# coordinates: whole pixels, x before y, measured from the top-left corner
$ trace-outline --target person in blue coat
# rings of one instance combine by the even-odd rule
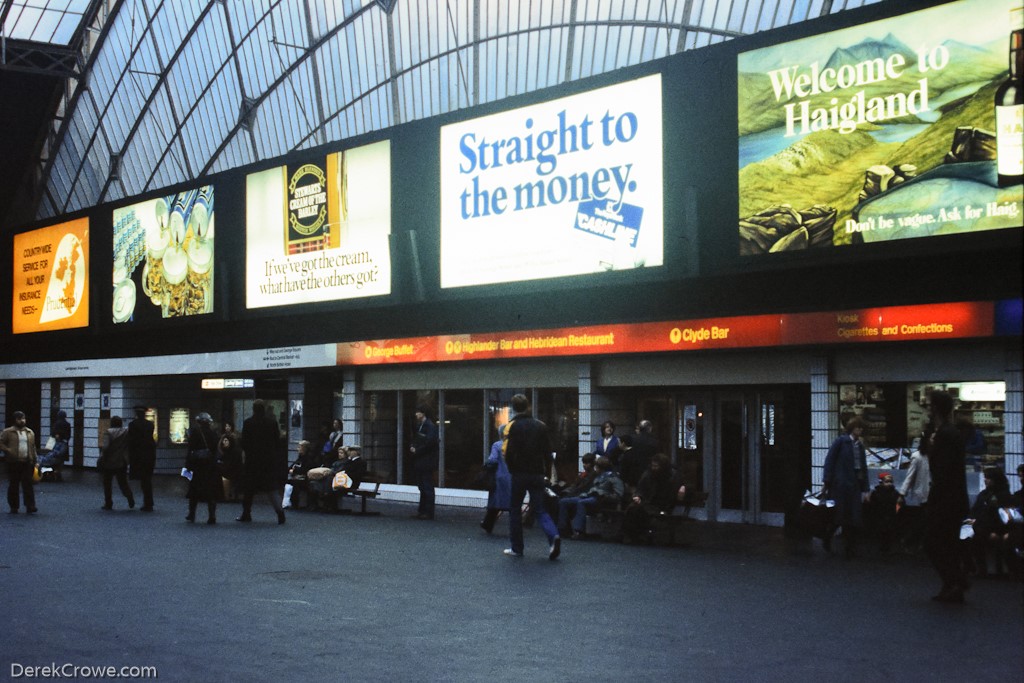
[[[835,526],[842,527],[845,555],[852,558],[859,530],[863,527],[863,500],[869,489],[867,474],[866,453],[861,437],[864,429],[864,423],[858,416],[847,421],[845,433],[836,438],[830,447],[824,463],[824,487],[827,498],[835,501]],[[831,550],[831,533],[823,540],[826,550]]]
[[[483,467],[494,472],[493,483],[489,489],[486,513],[480,525],[489,535],[492,531],[495,523],[502,511],[509,511],[511,495],[511,476],[502,454],[503,439],[499,439],[492,444],[489,455]],[[504,435],[506,427],[504,426],[499,430],[499,434]]]

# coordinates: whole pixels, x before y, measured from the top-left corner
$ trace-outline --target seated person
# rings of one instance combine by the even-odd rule
[[[589,512],[602,508],[618,508],[624,494],[624,483],[614,471],[610,458],[602,457],[597,458],[595,465],[596,476],[592,485],[579,496],[563,498],[558,501],[559,514],[558,521],[558,529],[567,529],[571,515],[572,521],[570,538],[577,539],[583,535],[586,525],[586,517]]]
[[[39,452],[37,462],[40,467],[49,467],[55,469],[59,475],[63,465],[69,456],[69,446],[71,434],[71,427],[66,418],[66,412],[62,410],[57,413],[52,427],[53,447],[48,450]]]
[[[53,448],[48,451],[39,451],[37,459],[38,466],[56,468],[63,464],[66,460],[68,456],[68,443],[56,438]]]
[[[290,506],[297,507],[298,499],[301,492],[308,489],[308,481],[306,475],[309,470],[320,465],[320,458],[308,440],[303,440],[298,443],[298,451],[296,459],[289,467],[287,483],[292,486],[290,500]]]
[[[980,579],[988,576],[988,556],[993,553],[996,559],[995,574],[1004,574],[1002,550],[1002,539],[1007,530],[999,515],[1000,508],[1012,506],[1012,498],[1007,478],[1001,467],[990,466],[983,470],[984,489],[977,496],[965,524],[971,525],[974,535],[966,540],[967,546],[964,560],[969,572],[973,571]]]
[[[339,448],[339,459],[333,462],[330,467],[330,473],[321,480],[316,488],[318,495],[318,509],[330,512],[335,512],[339,510],[339,498],[343,491],[335,491],[333,486],[335,475],[344,471],[349,477],[351,481],[349,489],[357,489],[365,476],[367,471],[367,465],[361,456],[361,447],[357,445]],[[310,484],[310,491],[314,491],[314,485]]]
[[[336,451],[336,459],[329,465],[321,463],[319,466],[311,468],[306,472],[309,501],[308,508],[323,509],[324,500],[328,493],[333,491],[331,487],[335,466],[340,467],[343,462],[347,460],[347,447],[340,443]]]
[[[1011,572],[1018,579],[1024,578],[1024,464],[1017,466],[1017,475],[1022,485],[1011,497],[1009,506],[1001,511],[1000,519],[1005,523],[1005,532],[1003,536],[1003,555]]]
[[[649,468],[642,474],[624,514],[623,525],[623,541],[629,543],[651,539],[650,517],[670,512],[685,493],[685,487],[677,486],[669,457],[659,453],[652,458]]]
[[[367,471],[367,465],[361,454],[361,447],[357,445],[348,446],[347,459],[339,469],[334,470],[335,474],[342,471],[349,475],[351,482],[349,489],[358,489],[366,475]]]
[[[575,482],[558,493],[560,498],[577,497],[590,488],[596,478],[595,465],[598,456],[594,453],[587,453],[582,456],[582,464],[583,470],[578,476]]]

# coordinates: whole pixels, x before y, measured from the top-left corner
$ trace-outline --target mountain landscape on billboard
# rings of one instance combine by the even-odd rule
[[[884,26],[868,38],[862,30],[843,43],[843,31],[741,54],[738,67],[739,179],[739,230],[741,254],[754,254],[1013,226],[1000,215],[971,224],[942,222],[959,207],[936,206],[932,217],[920,217],[921,223],[934,223],[917,231],[875,231],[876,225],[857,224],[857,207],[884,192],[896,193],[914,183],[918,196],[940,196],[936,189],[921,191],[932,170],[947,164],[970,162],[981,165],[953,173],[943,171],[943,184],[972,184],[956,188],[955,195],[977,207],[991,202],[1019,204],[1020,189],[1007,193],[995,187],[995,91],[1008,74],[1004,28],[995,26],[978,44],[940,35],[957,29],[944,25],[928,44],[901,36],[921,27],[908,22],[887,31]],[[890,210],[899,203],[891,200],[886,205]]]

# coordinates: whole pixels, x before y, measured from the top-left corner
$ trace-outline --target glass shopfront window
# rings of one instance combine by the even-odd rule
[[[932,390],[947,390],[955,400],[954,417],[967,436],[967,465],[969,470],[980,471],[986,466],[1004,466],[1004,428],[1005,382],[934,382],[918,383],[839,384],[840,420],[842,425],[856,415],[865,420],[864,438],[867,446],[869,468],[898,468],[907,462],[912,451],[917,449],[928,418],[928,396]]]
[[[484,448],[484,396],[481,390],[448,390],[443,392],[444,402],[443,422],[444,426],[444,441],[443,458],[445,475],[443,486],[450,488],[470,488],[478,475],[485,457]]]
[[[427,405],[430,419],[437,421],[441,441],[439,485],[448,488],[472,488],[493,442],[498,439],[498,430],[512,418],[511,399],[516,393],[523,393],[534,402],[534,415],[548,425],[559,478],[572,481],[577,474],[578,428],[578,392],[574,390],[551,389],[502,388],[431,391],[373,391],[365,393],[363,404],[363,447],[370,469],[381,476],[386,483],[409,484],[412,480],[412,460],[408,451],[417,427],[414,417],[417,405]]]
[[[704,415],[703,404],[687,399],[682,399],[677,402],[676,425],[676,465],[681,480],[691,491],[700,491],[704,489]]]
[[[516,389],[490,389],[485,391],[488,418],[487,433],[487,443],[491,444],[498,439],[498,430],[510,421],[512,415],[511,400],[513,395],[520,393],[529,395],[528,390],[521,388]]]
[[[553,389],[538,389],[534,411],[536,417],[546,423],[548,427],[551,446],[555,455],[556,479],[571,482],[575,480],[578,474],[578,409],[579,399],[577,390]]]
[[[398,432],[397,391],[380,391],[365,393],[363,409],[363,456],[367,462],[368,470],[375,473],[386,483],[397,483],[398,443]]]
[[[439,438],[444,439],[442,419],[439,415],[438,410],[441,392],[433,390],[406,390],[400,392],[400,414],[397,418],[402,423],[402,437],[398,447],[399,453],[403,463],[403,476],[398,483],[405,484],[415,483],[414,464],[413,456],[409,451],[418,427],[415,417],[415,413],[418,407],[423,406],[427,411],[427,417],[434,422],[438,428]],[[440,457],[441,468],[443,467],[444,457],[442,449]],[[435,483],[439,483],[435,474]]]

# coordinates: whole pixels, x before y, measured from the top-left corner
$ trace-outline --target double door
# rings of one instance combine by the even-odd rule
[[[782,526],[787,503],[799,494],[803,474],[809,464],[809,419],[801,419],[800,398],[790,391],[766,389],[718,390],[681,392],[668,400],[641,400],[639,408],[643,414],[660,416],[657,420],[671,437],[670,451],[685,483],[709,494],[704,514],[711,520]]]

